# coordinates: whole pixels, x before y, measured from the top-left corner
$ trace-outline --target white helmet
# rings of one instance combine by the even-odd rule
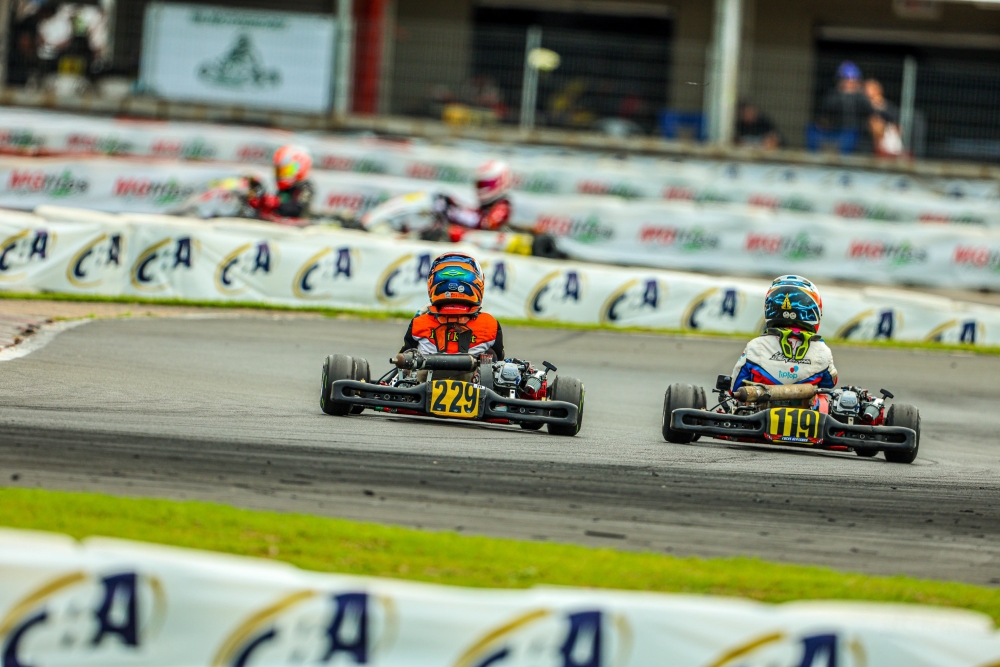
[[[510,167],[505,161],[492,160],[482,164],[475,172],[475,184],[479,201],[481,205],[491,204],[507,194],[513,184],[513,177]]]

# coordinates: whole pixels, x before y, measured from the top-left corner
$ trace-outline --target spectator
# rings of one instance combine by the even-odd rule
[[[899,116],[897,108],[884,97],[883,89],[879,81],[875,79],[868,79],[864,85],[865,93],[872,108],[872,113],[869,119],[869,126],[876,156],[899,157],[903,151],[902,140],[899,125]]]
[[[838,85],[826,95],[822,104],[819,124],[824,130],[839,132],[841,136],[840,145],[846,149],[848,145],[853,145],[860,137],[861,131],[868,128],[868,121],[872,113],[871,103],[862,88],[860,69],[852,61],[843,61],[837,69]]]
[[[736,130],[736,141],[737,145],[762,147],[770,150],[779,147],[781,143],[781,139],[774,124],[769,117],[759,111],[754,105],[747,102],[741,102],[738,108]]]

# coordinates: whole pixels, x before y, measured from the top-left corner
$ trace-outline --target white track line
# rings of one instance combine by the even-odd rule
[[[35,333],[30,335],[17,345],[0,350],[0,362],[14,360],[28,355],[44,347],[62,332],[92,321],[91,319],[77,319],[60,321],[44,325]]]

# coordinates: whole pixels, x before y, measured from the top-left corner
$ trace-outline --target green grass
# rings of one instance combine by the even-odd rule
[[[0,488],[0,526],[58,532],[78,538],[100,535],[280,560],[311,570],[398,578],[462,586],[520,588],[541,584],[738,596],[774,603],[803,599],[846,599],[931,604],[977,610],[1000,621],[1000,590],[963,584],[839,573],[825,568],[776,564],[749,558],[702,559],[480,537],[422,531],[302,515],[251,511],[211,503],[118,498],[106,495]]]
[[[393,319],[409,320],[413,315],[413,311],[385,311],[308,306],[296,306],[248,301],[226,301],[152,298],[131,296],[106,296],[43,292],[39,293],[14,293],[0,292],[0,299],[58,301],[217,308],[239,308],[270,311],[311,312],[330,317],[345,317],[380,320]],[[546,329],[602,331],[736,340],[744,341],[753,336],[754,332],[728,333],[667,328],[637,327],[623,327],[601,324],[585,324],[543,320],[503,318],[502,325],[510,327],[526,327]],[[939,352],[957,352],[989,356],[1000,356],[1000,346],[985,346],[917,341],[856,341],[840,339],[828,339],[834,345],[864,348],[916,350]]]

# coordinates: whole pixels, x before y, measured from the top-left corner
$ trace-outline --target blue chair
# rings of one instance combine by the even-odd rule
[[[856,129],[836,130],[823,129],[811,123],[806,130],[806,144],[809,151],[816,152],[827,146],[834,145],[841,154],[853,154],[857,148],[859,134]]]
[[[673,139],[690,137],[700,141],[705,141],[705,130],[704,115],[700,112],[689,112],[665,110],[659,114],[659,124],[662,135],[667,138]]]

